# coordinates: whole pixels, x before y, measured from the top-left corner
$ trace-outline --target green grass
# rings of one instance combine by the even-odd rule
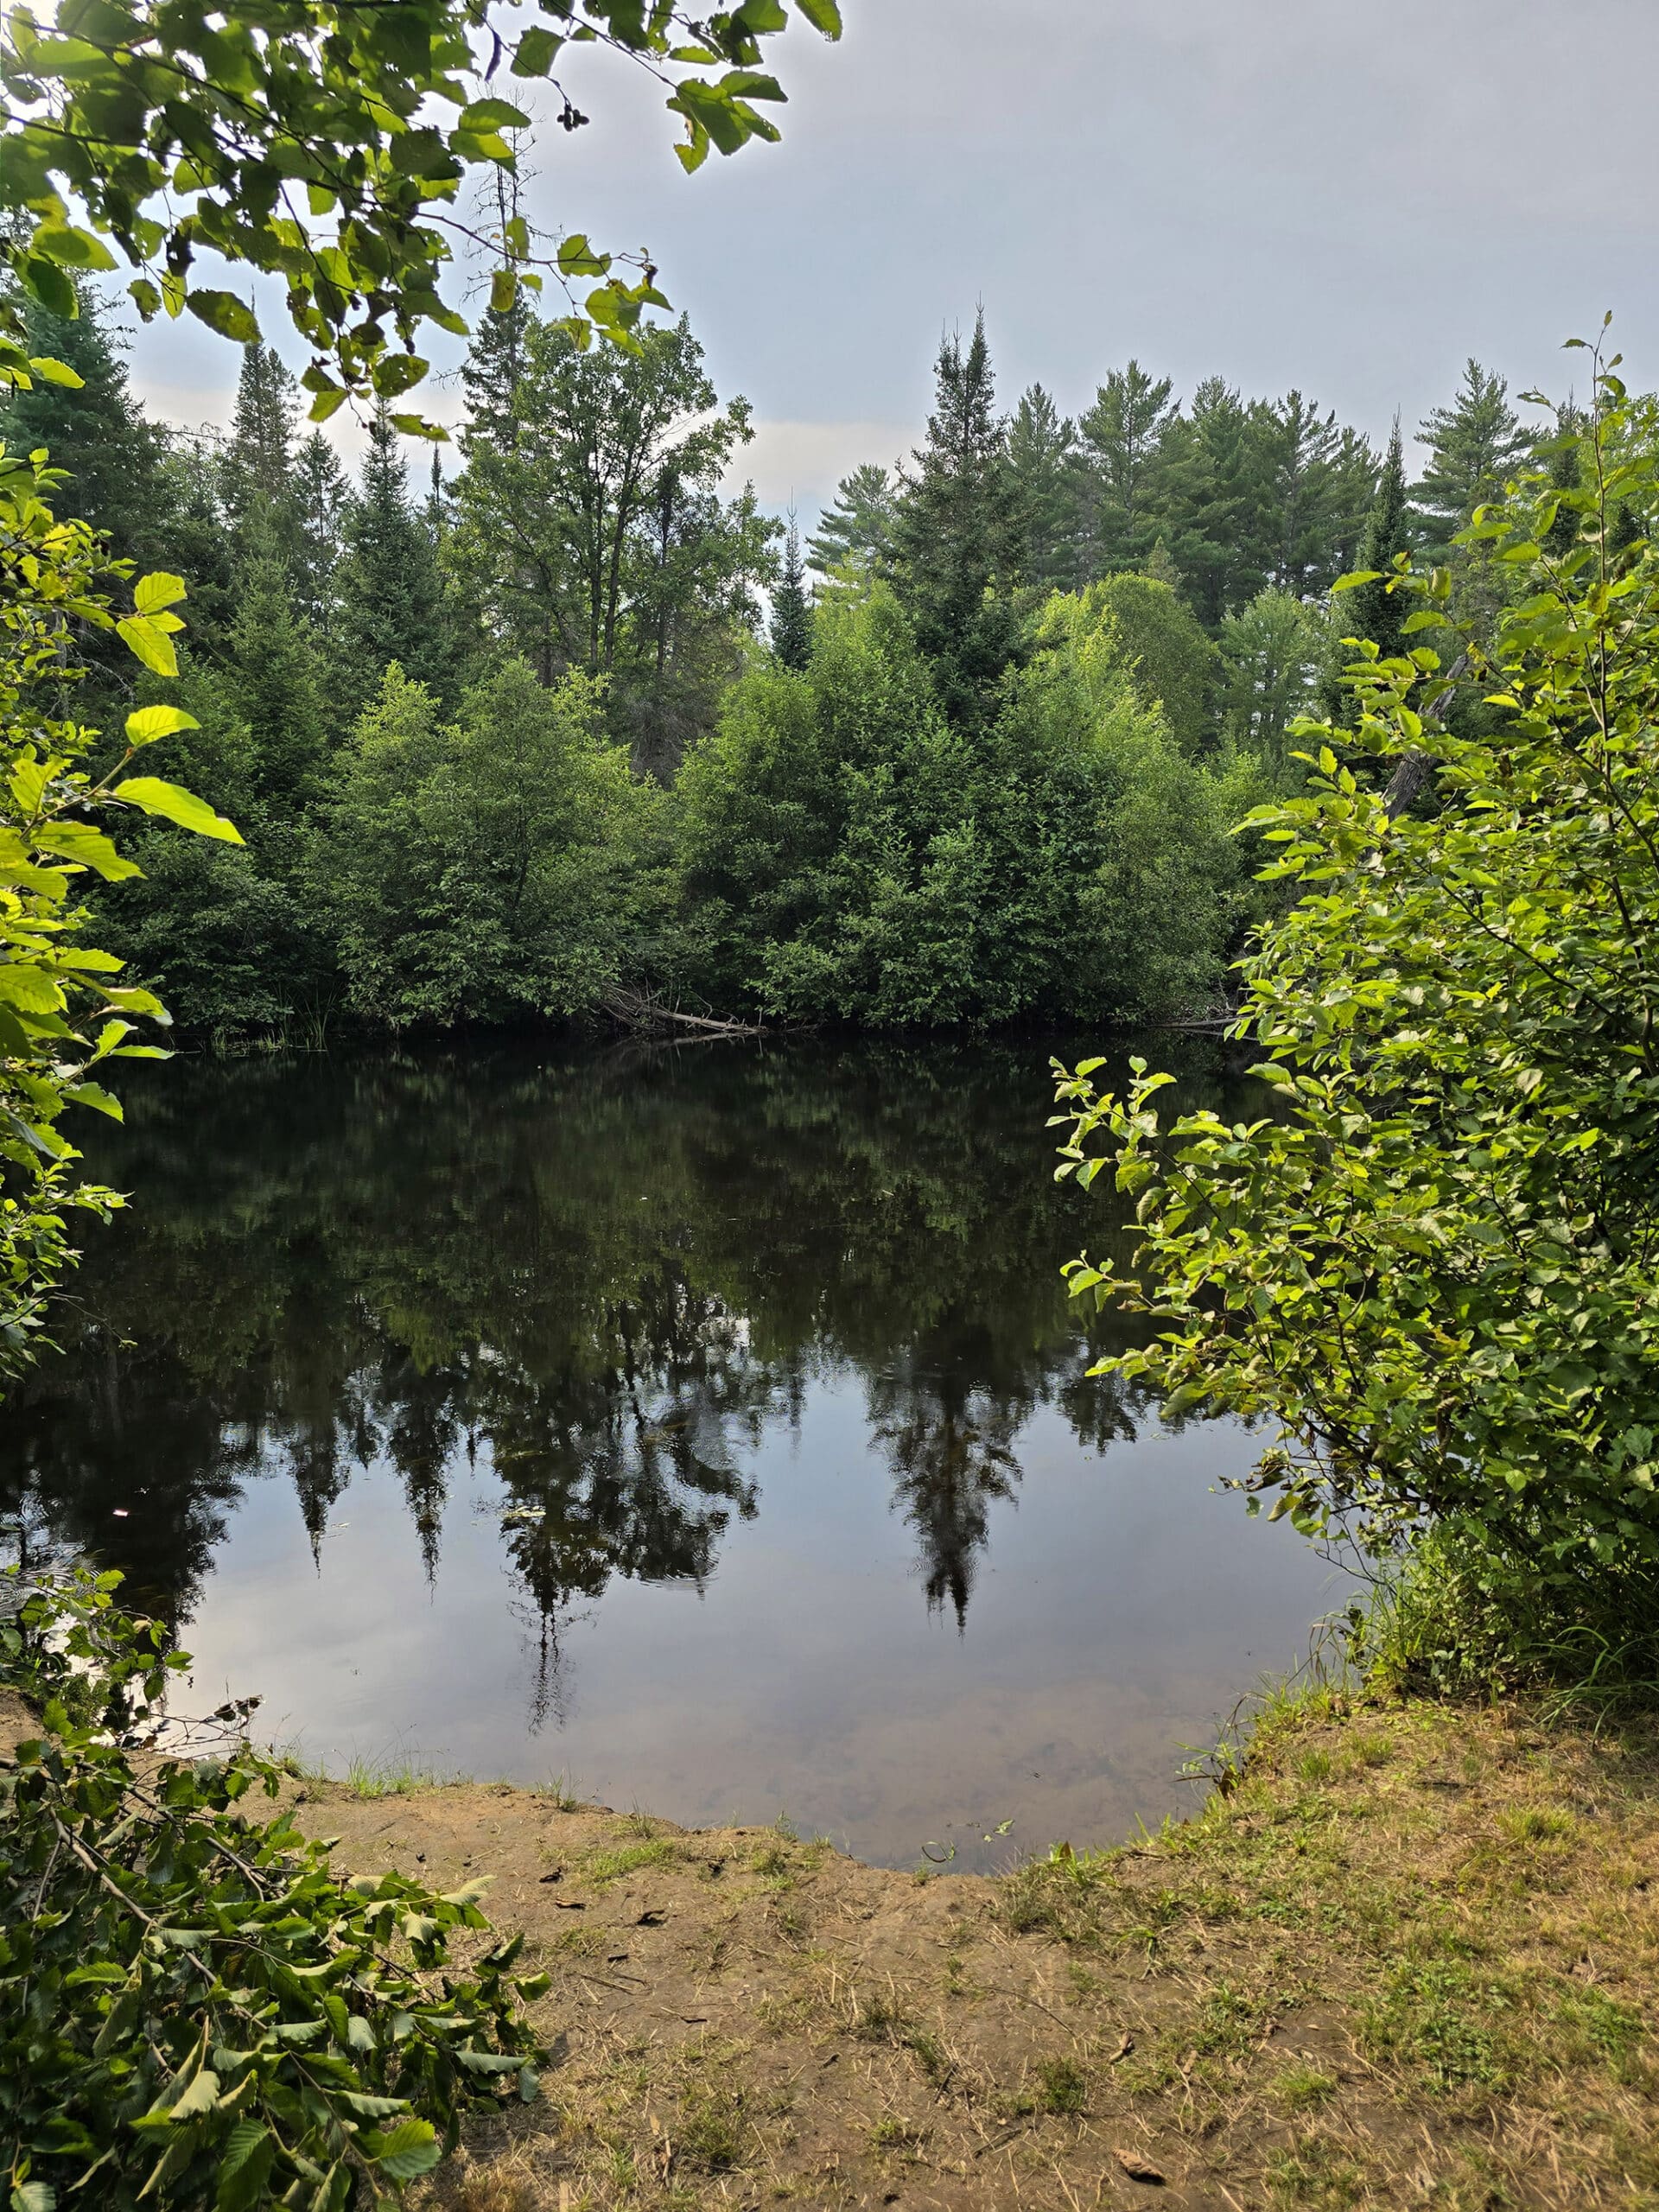
[[[607,1886],[648,1866],[670,1863],[677,1857],[674,1843],[671,1839],[655,1837],[614,1847],[596,1849],[583,1855],[581,1864],[588,1882],[596,1888]]]
[[[713,2174],[726,2171],[741,2164],[749,2144],[750,2130],[741,2096],[699,2087],[687,2093],[681,2104],[677,2145],[678,2157]]]
[[[1299,2113],[1319,2109],[1337,2094],[1340,2085],[1336,2076],[1320,2068],[1303,2062],[1294,2062],[1282,2069],[1273,2084],[1271,2093],[1274,2101],[1288,2113]]]
[[[1083,2069],[1073,2060],[1064,2057],[1038,2061],[1036,2070],[1039,2085],[1039,2100],[1042,2109],[1052,2115],[1076,2115],[1084,2112],[1088,2094],[1088,2079]]]
[[[476,1777],[457,1770],[442,1770],[417,1755],[397,1749],[378,1755],[348,1754],[340,1770],[314,1758],[296,1744],[278,1753],[278,1763],[291,1777],[310,1786],[334,1785],[343,1787],[364,1800],[411,1795],[416,1791],[471,1783]]]

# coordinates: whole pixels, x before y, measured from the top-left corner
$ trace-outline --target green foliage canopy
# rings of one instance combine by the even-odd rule
[[[94,1074],[111,1059],[154,1055],[156,1047],[136,1042],[138,1021],[167,1020],[154,993],[124,982],[118,958],[77,941],[86,914],[79,893],[89,874],[111,883],[139,872],[110,833],[134,811],[169,821],[213,839],[239,842],[238,831],[188,790],[155,775],[127,773],[143,748],[193,724],[182,709],[157,703],[132,711],[115,763],[99,771],[91,763],[100,733],[67,713],[78,671],[77,632],[112,634],[150,671],[174,676],[183,582],[162,571],[137,579],[124,613],[103,586],[128,587],[130,564],[107,564],[86,524],[57,520],[48,502],[61,479],[37,455],[27,461],[0,449],[0,747],[7,764],[0,791],[0,1373],[19,1365],[41,1325],[47,1294],[71,1258],[64,1210],[105,1213],[119,1200],[76,1174],[79,1155],[60,1126],[72,1105],[119,1116],[121,1108]]]
[[[1160,1325],[1156,1342],[1112,1363],[1191,1403],[1273,1421],[1280,1430],[1255,1479],[1306,1530],[1342,1517],[1382,1541],[1442,1516],[1589,1606],[1614,1568],[1650,1571],[1659,1554],[1659,1335],[1652,1147],[1659,1106],[1651,939],[1659,912],[1659,560],[1646,540],[1614,550],[1618,512],[1652,510],[1656,463],[1613,364],[1600,373],[1575,490],[1541,472],[1465,532],[1519,587],[1489,653],[1466,625],[1450,628],[1505,715],[1497,737],[1459,738],[1435,718],[1449,683],[1425,636],[1446,633],[1452,578],[1399,579],[1407,649],[1387,659],[1365,645],[1352,733],[1305,728],[1318,749],[1307,791],[1255,817],[1282,852],[1269,871],[1301,895],[1242,968],[1246,990],[1238,1028],[1262,1048],[1275,1112],[1234,1126],[1203,1112],[1162,1121],[1144,1064],[1128,1096],[1096,1096],[1084,1065],[1059,1085],[1071,1133],[1061,1173],[1109,1174],[1136,1201],[1141,1245],[1128,1271],[1077,1265],[1072,1287],[1122,1301]],[[1431,765],[1439,803],[1428,817],[1395,809],[1382,787],[1408,759]]]
[[[590,1010],[624,977],[632,947],[645,927],[653,881],[652,850],[661,794],[631,776],[626,750],[607,739],[594,684],[578,675],[548,690],[524,662],[509,663],[466,697],[458,722],[445,722],[433,695],[394,665],[346,753],[310,858],[315,903],[327,917],[354,1009],[375,1024],[499,1022],[529,1014],[551,1018]]]
[[[1110,1018],[1166,1012],[1215,988],[1234,918],[1238,867],[1228,809],[1249,800],[1180,753],[1160,711],[1140,702],[1110,628],[1075,599],[1054,601],[1028,665],[1008,675],[966,728],[945,713],[910,620],[884,585],[847,588],[817,612],[812,657],[800,675],[775,665],[747,675],[732,693],[715,733],[689,755],[676,795],[689,933],[701,951],[702,986],[717,1004],[736,1001],[798,1018],[839,1018],[887,1027],[1006,1020],[1038,1011]]]
[[[416,349],[425,323],[464,334],[467,324],[444,289],[455,238],[470,234],[453,207],[468,173],[514,168],[511,133],[529,118],[492,86],[501,61],[522,82],[547,79],[563,48],[601,43],[646,64],[669,84],[667,105],[686,130],[678,152],[685,168],[779,133],[763,109],[785,97],[760,64],[764,41],[788,26],[786,0],[750,0],[698,20],[632,0],[542,0],[540,21],[522,27],[491,0],[410,0],[367,8],[345,0],[264,0],[226,13],[208,0],[65,0],[44,22],[24,5],[7,10],[0,58],[4,109],[0,198],[30,218],[1,248],[26,293],[58,314],[75,314],[74,274],[117,267],[110,243],[140,272],[129,289],[143,317],[189,312],[219,334],[246,343],[260,334],[239,295],[196,280],[198,257],[207,253],[282,277],[293,323],[314,350],[304,380],[321,420],[353,395],[394,402],[420,383],[429,365]],[[496,304],[509,304],[518,276],[539,285],[538,261],[567,283],[599,277],[570,323],[627,339],[645,305],[661,302],[649,264],[631,284],[579,235],[538,256],[524,219],[513,215],[487,243],[500,265]],[[39,371],[16,309],[0,336],[0,371],[26,383]],[[796,0],[792,12],[832,39],[840,34],[836,0]],[[587,120],[566,99],[566,128]],[[440,435],[413,413],[404,427]]]

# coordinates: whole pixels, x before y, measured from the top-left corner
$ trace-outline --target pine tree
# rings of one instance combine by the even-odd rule
[[[811,611],[805,588],[801,545],[796,518],[792,508],[789,516],[782,566],[772,596],[770,635],[773,653],[785,666],[798,671],[805,668],[810,658],[812,637]]]
[[[73,515],[107,534],[113,554],[153,567],[171,556],[169,530],[177,490],[166,475],[167,441],[146,419],[130,390],[125,362],[106,328],[101,302],[83,287],[78,318],[61,318],[31,300],[25,304],[29,352],[55,358],[76,372],[83,381],[78,390],[37,379],[29,391],[13,390],[0,411],[0,436],[15,452],[48,448],[53,463],[70,474],[59,512]]]
[[[1170,554],[1166,538],[1160,534],[1154,542],[1152,550],[1139,573],[1147,579],[1164,584],[1179,596],[1184,595],[1184,579],[1180,570]]]
[[[298,407],[296,381],[272,347],[257,342],[245,348],[232,429],[219,466],[220,497],[232,524],[239,532],[256,507],[262,504],[277,516],[285,552],[296,550],[294,448]]]
[[[1333,410],[1324,413],[1294,388],[1280,403],[1267,409],[1267,425],[1272,450],[1273,547],[1270,575],[1272,585],[1299,598],[1327,588],[1345,565],[1342,554],[1356,535],[1352,515],[1351,434],[1338,427]],[[1372,486],[1365,484],[1366,505]]]
[[[529,366],[529,335],[533,318],[527,297],[520,287],[512,308],[504,311],[486,308],[476,325],[461,377],[467,401],[468,440],[486,443],[499,453],[516,451],[523,434],[524,385]]]
[[[1560,442],[1581,437],[1587,425],[1582,411],[1570,399],[1559,411],[1554,438],[1547,442],[1555,447],[1545,457],[1551,488],[1565,493],[1580,490],[1582,480],[1581,448],[1575,442]],[[1553,559],[1563,558],[1575,546],[1585,519],[1580,510],[1563,504],[1542,541],[1544,551]],[[1620,507],[1619,516],[1628,521],[1629,507]]]
[[[1325,588],[1338,577],[1359,565],[1359,554],[1381,474],[1382,460],[1363,434],[1349,427],[1344,429],[1333,468],[1336,484],[1332,505],[1332,534],[1328,556],[1328,573],[1320,579]]]
[[[230,637],[231,666],[226,682],[235,712],[251,734],[254,789],[285,832],[314,791],[324,750],[324,721],[317,686],[315,647],[296,601],[295,586],[271,510],[257,504],[250,512],[235,582],[236,613]]]
[[[1387,589],[1396,556],[1410,548],[1410,516],[1400,423],[1396,416],[1380,479],[1357,556],[1357,568],[1378,574],[1336,603],[1338,637],[1353,636],[1375,641],[1383,658],[1398,657],[1404,645],[1403,625],[1414,605],[1408,596]],[[1321,686],[1322,704],[1333,717],[1351,712],[1351,702],[1340,673],[1354,658],[1351,649],[1338,643],[1336,658]]]
[[[161,565],[183,575],[188,585],[188,628],[190,648],[198,655],[209,655],[224,645],[234,618],[237,548],[219,504],[208,442],[199,434],[175,429],[163,433],[162,491],[158,511],[165,530],[164,559],[146,561],[145,566]]]
[[[295,601],[304,620],[321,635],[328,632],[335,607],[335,573],[341,556],[348,490],[346,477],[331,444],[321,429],[314,429],[300,446],[293,468],[293,498],[297,524],[298,552],[294,565]]]
[[[1076,589],[1090,580],[1082,571],[1080,534],[1080,486],[1076,426],[1060,416],[1052,395],[1035,384],[1021,396],[1008,432],[1008,461],[1019,494],[1024,543],[1021,563],[1022,582],[1044,591]]]
[[[386,667],[397,661],[412,681],[427,684],[441,699],[448,697],[454,675],[454,647],[433,537],[410,497],[405,467],[391,424],[381,415],[372,424],[359,488],[348,503],[344,528],[344,550],[335,573],[338,694],[335,702],[348,725],[379,691]]]
[[[1629,501],[1620,501],[1608,535],[1608,555],[1610,564],[1616,574],[1622,574],[1630,567],[1637,550],[1648,543],[1649,529]]]
[[[1226,613],[1246,602],[1264,583],[1272,567],[1275,527],[1274,468],[1277,428],[1272,410],[1262,402],[1247,403],[1219,377],[1201,381],[1183,418],[1171,423],[1160,444],[1158,518],[1169,536],[1171,554],[1186,580],[1190,603],[1212,634]]]
[[[1135,566],[1147,554],[1160,526],[1154,503],[1163,445],[1180,414],[1170,378],[1153,379],[1133,358],[1123,371],[1112,371],[1077,424],[1082,463],[1086,581],[1112,569]]]
[[[955,335],[943,342],[937,365],[937,397],[925,445],[915,450],[916,472],[906,476],[894,531],[898,588],[948,714],[969,723],[978,721],[988,691],[1014,656],[1018,629],[1011,599],[1020,552],[1019,495],[1008,467],[1005,429],[995,414],[995,385],[982,314],[966,353]]]
[[[874,464],[863,464],[839,481],[836,501],[821,514],[818,531],[809,539],[806,550],[808,564],[824,575],[852,560],[863,563],[883,572],[891,562],[898,488],[887,469]]]
[[[528,288],[517,285],[512,304],[505,311],[490,305],[476,321],[462,376],[467,404],[467,429],[462,445],[486,443],[498,454],[510,454],[517,450],[524,430],[527,379],[531,371],[531,336],[536,323]],[[512,228],[520,217],[520,192],[525,172],[518,167],[496,170],[494,179],[499,241],[505,253]]]
[[[1416,489],[1415,504],[1425,519],[1429,551],[1442,561],[1453,550],[1449,540],[1469,524],[1477,507],[1495,499],[1529,451],[1530,441],[1508,402],[1506,380],[1471,358],[1465,364],[1462,383],[1452,406],[1432,410],[1421,425],[1421,436],[1430,448],[1430,461]]]

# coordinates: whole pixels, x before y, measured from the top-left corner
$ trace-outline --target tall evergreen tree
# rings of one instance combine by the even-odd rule
[[[1160,530],[1156,502],[1160,456],[1168,434],[1180,415],[1169,378],[1154,378],[1132,358],[1123,371],[1112,371],[1077,424],[1082,458],[1085,581],[1115,569],[1135,567],[1145,558]]]
[[[1400,422],[1396,416],[1378,484],[1357,555],[1357,568],[1376,573],[1372,580],[1337,601],[1336,625],[1338,639],[1351,636],[1374,640],[1383,658],[1398,657],[1404,645],[1403,625],[1414,605],[1409,597],[1387,588],[1396,556],[1411,546],[1410,514]],[[1352,712],[1340,671],[1352,661],[1352,651],[1338,642],[1335,658],[1321,685],[1321,702],[1333,716]]]
[[[210,458],[217,451],[202,435],[177,429],[164,431],[162,522],[166,538],[162,564],[183,575],[189,587],[188,632],[192,650],[201,655],[223,645],[234,617],[237,546],[226,522],[216,493],[215,471]]]
[[[520,287],[509,309],[487,308],[477,321],[462,373],[469,439],[487,442],[499,452],[511,452],[518,447],[524,427],[524,384],[529,367],[530,332],[535,317],[527,294]]]
[[[1274,412],[1264,402],[1248,403],[1219,377],[1201,381],[1184,416],[1170,425],[1160,445],[1159,511],[1173,557],[1186,580],[1190,603],[1212,633],[1226,613],[1248,601],[1261,588],[1271,569],[1276,532],[1274,468],[1279,435]]]
[[[1428,550],[1441,560],[1451,551],[1450,539],[1470,522],[1477,507],[1495,499],[1529,451],[1531,442],[1508,400],[1506,380],[1471,357],[1465,364],[1461,385],[1451,406],[1433,410],[1422,421],[1420,435],[1429,448],[1429,461],[1415,492],[1415,505],[1424,518]]]
[[[1299,391],[1292,390],[1281,402],[1266,407],[1262,423],[1271,448],[1273,519],[1270,527],[1271,560],[1266,583],[1299,597],[1319,594],[1351,563],[1375,491],[1376,461],[1364,438],[1338,424],[1333,410],[1323,413]]]
[[[1061,416],[1052,397],[1040,385],[1033,385],[1021,396],[1008,430],[1008,461],[1019,496],[1022,538],[1021,571],[1023,582],[1044,591],[1076,589],[1090,580],[1082,572],[1079,460],[1075,424]]]
[[[811,645],[811,612],[806,591],[800,537],[793,509],[790,511],[781,568],[772,596],[770,636],[773,653],[785,666],[798,671],[805,668],[810,659]]]
[[[1580,490],[1582,483],[1582,446],[1579,443],[1587,425],[1582,410],[1570,400],[1559,410],[1552,435],[1540,441],[1540,457],[1544,461],[1551,488],[1565,493]],[[1585,519],[1580,512],[1565,505],[1559,508],[1554,523],[1542,541],[1544,550],[1555,560],[1563,557],[1575,545]],[[1619,512],[1628,516],[1628,508]]]
[[[315,632],[326,636],[330,628],[335,606],[335,575],[343,549],[343,532],[349,497],[347,483],[337,455],[321,429],[313,429],[299,447],[293,468],[293,496],[297,524],[297,556],[294,564],[294,593],[298,609]]]
[[[413,503],[396,433],[383,414],[373,422],[359,489],[348,502],[343,532],[343,551],[335,572],[337,706],[348,724],[379,692],[385,669],[397,661],[411,681],[426,684],[439,698],[448,698],[454,671],[454,644],[432,534]]]
[[[219,462],[219,494],[232,524],[239,531],[260,504],[279,516],[285,551],[294,551],[294,451],[298,410],[297,385],[273,347],[256,342],[245,348],[232,429]]]
[[[936,368],[937,394],[925,444],[915,450],[916,472],[906,476],[894,531],[897,586],[948,713],[971,724],[979,720],[988,690],[1015,655],[1017,628],[1012,598],[1020,556],[1019,495],[1008,465],[1005,429],[995,413],[995,383],[982,313],[966,352],[956,335],[943,341]]]
[[[874,464],[863,464],[839,480],[836,500],[822,512],[818,529],[807,542],[808,564],[825,575],[852,559],[882,572],[890,564],[899,488],[887,469]]]
[[[283,834],[291,830],[303,805],[315,796],[324,751],[324,719],[318,694],[315,646],[296,604],[294,582],[272,510],[259,503],[250,512],[235,584],[236,613],[230,637],[231,662],[223,681],[234,712],[249,732],[251,771],[255,792]]]

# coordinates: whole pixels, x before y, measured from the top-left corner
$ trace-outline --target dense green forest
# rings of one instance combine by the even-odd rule
[[[3,431],[13,451],[45,446],[71,477],[65,496],[121,556],[181,573],[190,588],[179,700],[200,726],[170,742],[171,772],[237,822],[245,845],[148,835],[132,850],[143,873],[100,893],[106,940],[197,1034],[312,1039],[346,1026],[429,1030],[587,1017],[653,1020],[670,1014],[898,1026],[1164,1017],[1207,1007],[1268,898],[1239,820],[1300,780],[1288,727],[1311,706],[1341,707],[1342,633],[1356,624],[1387,645],[1400,609],[1378,588],[1333,615],[1329,588],[1343,571],[1447,544],[1531,448],[1501,378],[1471,361],[1461,390],[1421,427],[1429,465],[1408,486],[1398,435],[1384,454],[1300,394],[1250,400],[1216,376],[1184,399],[1132,359],[1073,423],[1038,385],[1001,413],[984,327],[941,345],[926,441],[905,465],[855,470],[808,540],[723,490],[752,431],[747,403],[718,396],[686,321],[645,327],[636,351],[584,347],[520,296],[482,318],[467,360],[456,466],[417,486],[384,412],[353,481],[321,429],[301,435],[297,388],[272,348],[246,347],[229,433],[182,432],[148,421],[130,391],[118,331],[89,292],[78,321],[29,306],[30,345],[71,363],[85,383],[13,394]],[[95,655],[88,719],[118,726],[127,678],[111,653]],[[1488,564],[1453,550],[1468,594],[1489,588]]]

